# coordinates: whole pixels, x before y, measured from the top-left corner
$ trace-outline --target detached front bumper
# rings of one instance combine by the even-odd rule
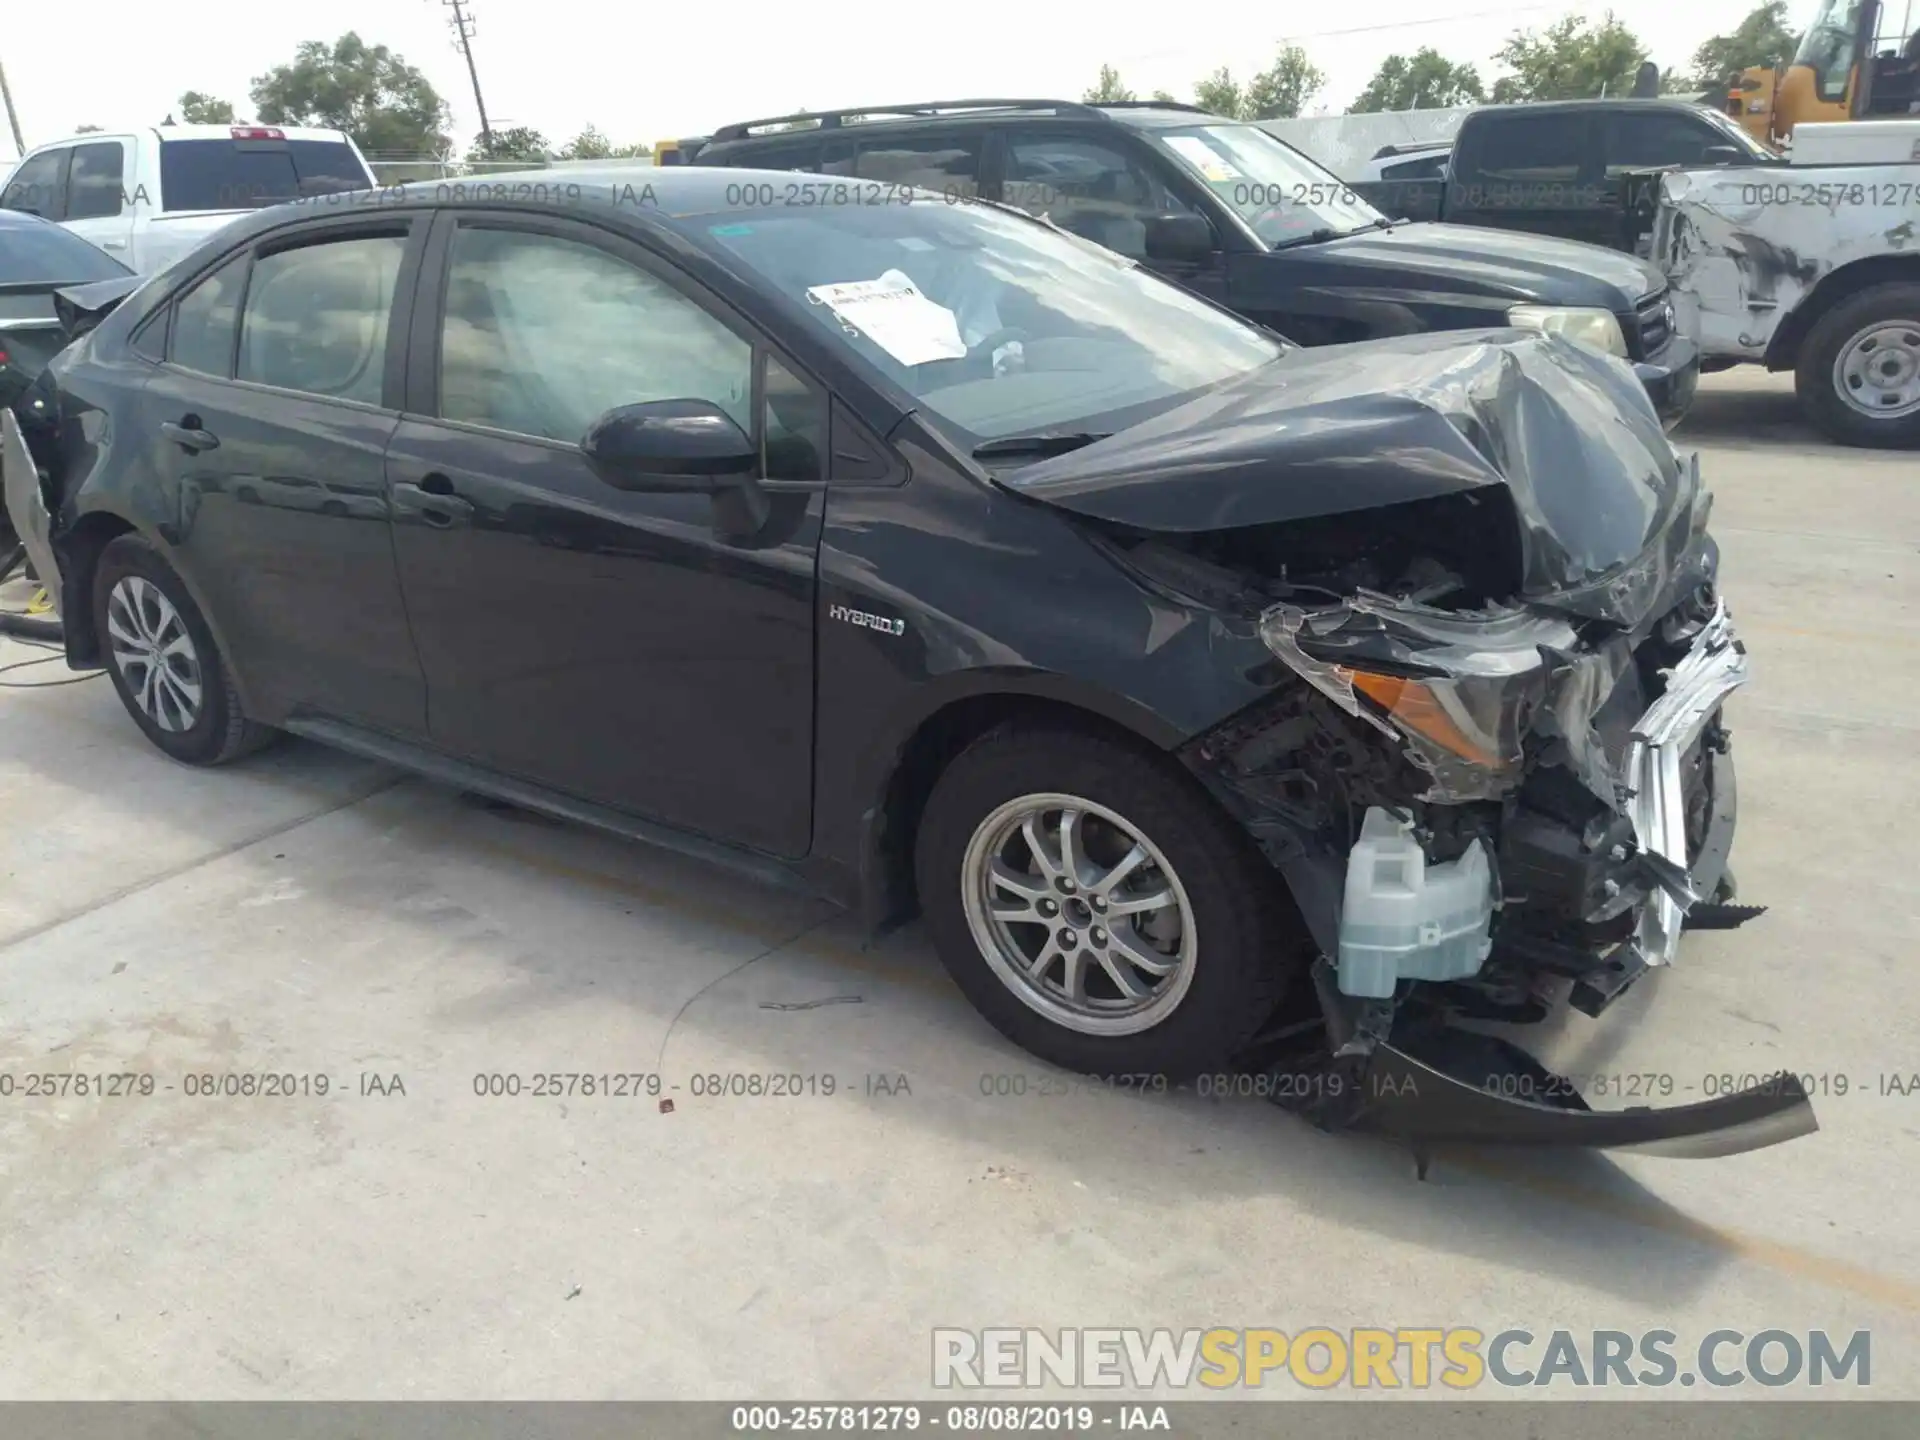
[[[1310,1084],[1284,1061],[1285,1091],[1321,1125],[1400,1138],[1420,1147],[1448,1143],[1616,1149],[1685,1157],[1715,1157],[1769,1146],[1818,1130],[1817,1119],[1801,1081],[1784,1072],[1743,1089],[1673,1106],[1595,1110],[1573,1080],[1554,1073],[1509,1039],[1461,1024],[1461,1020],[1512,1018],[1474,1010],[1471,1002],[1504,988],[1514,1010],[1532,1004],[1542,1019],[1549,986],[1570,980],[1573,1007],[1595,1017],[1650,968],[1674,962],[1687,912],[1713,895],[1727,867],[1737,804],[1731,753],[1712,750],[1721,704],[1748,679],[1747,656],[1723,604],[1716,603],[1692,635],[1659,694],[1631,725],[1618,769],[1627,785],[1614,833],[1633,842],[1616,848],[1618,873],[1644,876],[1644,896],[1614,917],[1616,940],[1611,950],[1590,951],[1538,937],[1502,962],[1499,945],[1485,970],[1452,984],[1460,972],[1412,965],[1382,987],[1346,953],[1357,890],[1364,914],[1393,896],[1393,885],[1373,893],[1358,859],[1351,861],[1341,963],[1323,958],[1314,975],[1327,1028],[1327,1051]],[[1426,868],[1398,854],[1394,876],[1413,875],[1409,894],[1443,896],[1460,872],[1451,864]],[[1409,912],[1421,934],[1445,934],[1444,918],[1462,913],[1457,901],[1439,897],[1432,914]],[[1644,1093],[1664,1097],[1692,1090],[1669,1078]],[[1565,913],[1570,925],[1582,918],[1577,907]]]
[[[51,543],[51,520],[41,488],[38,469],[12,409],[0,406],[0,494],[4,495],[5,511],[27,554],[40,584],[57,605],[61,594],[61,576]]]

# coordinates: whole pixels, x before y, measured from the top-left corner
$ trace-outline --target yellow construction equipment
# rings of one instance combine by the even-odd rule
[[[1783,68],[1750,67],[1729,85],[1726,110],[1758,140],[1776,145],[1786,142],[1799,122],[1829,123],[1920,112],[1920,5],[1914,0],[1821,0],[1790,64]]]

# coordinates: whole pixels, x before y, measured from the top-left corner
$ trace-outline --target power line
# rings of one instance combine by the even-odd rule
[[[452,12],[450,23],[456,37],[456,43],[464,58],[469,72],[480,123],[483,149],[489,153],[492,148],[492,135],[482,95],[471,44],[474,32],[473,18],[463,10],[462,0],[441,0]]]

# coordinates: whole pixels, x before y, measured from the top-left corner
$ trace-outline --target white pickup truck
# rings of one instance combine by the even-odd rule
[[[1920,448],[1920,119],[1796,125],[1790,165],[1771,169],[1731,167],[1666,174],[1654,231],[1653,258],[1667,274],[1680,327],[1696,338],[1707,369],[1748,362],[1795,372],[1797,394],[1808,419],[1830,438],[1846,444],[1883,448]]]
[[[21,159],[0,191],[0,208],[30,212],[59,223],[103,249],[141,276],[153,275],[242,213],[299,198],[375,187],[375,180],[352,139],[335,130],[245,125],[170,125],[76,135],[36,147]]]

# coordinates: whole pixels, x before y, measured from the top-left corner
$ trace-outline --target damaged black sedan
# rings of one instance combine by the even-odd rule
[[[70,665],[107,669],[136,725],[178,761],[218,764],[289,731],[836,898],[882,929],[919,912],[956,983],[994,1027],[1041,1058],[1084,1072],[1175,1077],[1259,1063],[1314,1075],[1313,1119],[1402,1136],[1731,1152],[1811,1129],[1808,1099],[1791,1077],[1695,1106],[1600,1113],[1532,1081],[1526,1053],[1481,1022],[1537,1020],[1566,1003],[1597,1017],[1705,916],[1730,920],[1734,775],[1721,702],[1746,679],[1746,657],[1718,591],[1706,491],[1625,365],[1554,336],[1515,331],[1453,333],[1305,352],[1038,220],[914,191],[699,169],[399,191],[270,209],[233,226],[127,300],[100,298],[88,326],[3,423],[7,506],[59,595]]]

